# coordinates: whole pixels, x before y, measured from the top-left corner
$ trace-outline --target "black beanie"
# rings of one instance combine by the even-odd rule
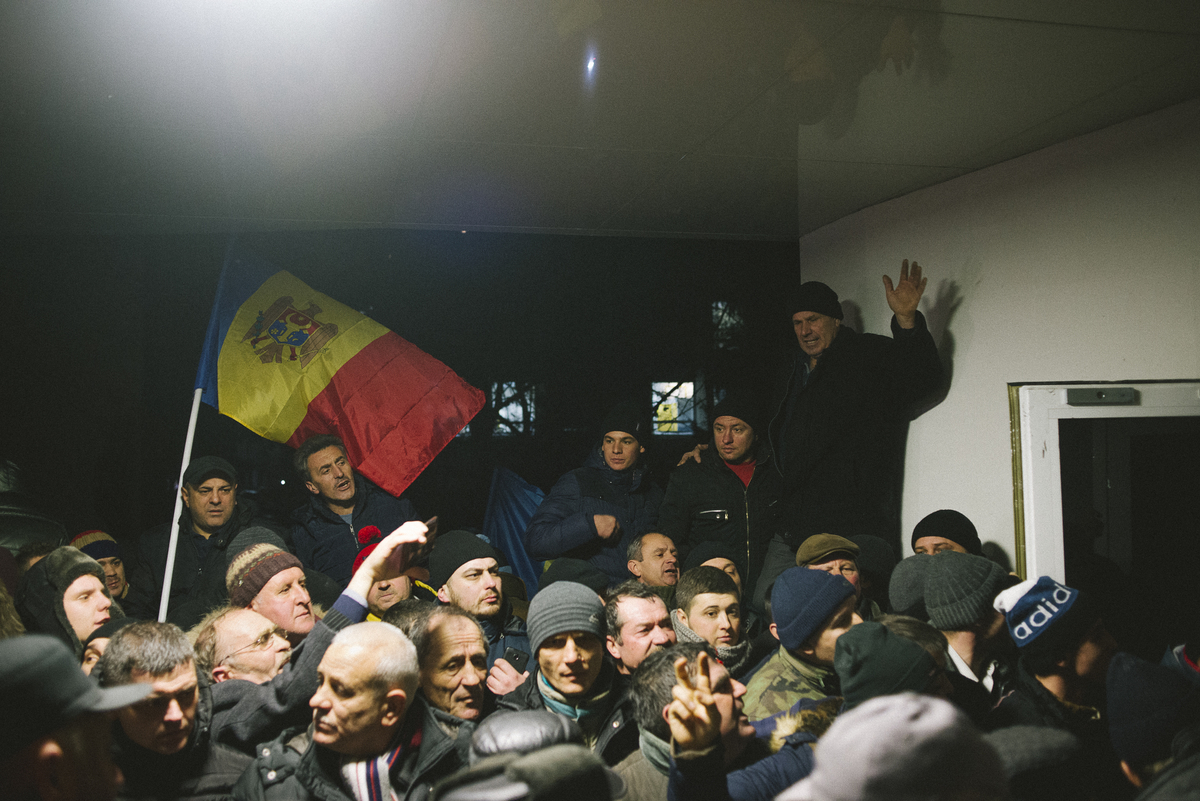
[[[610,580],[608,575],[585,560],[567,557],[561,557],[554,560],[542,575],[539,581],[539,592],[558,581],[569,581],[581,584],[588,587],[600,595],[604,593],[608,586]]]
[[[836,292],[822,282],[810,281],[802,284],[793,297],[791,305],[793,314],[807,311],[826,315],[839,320],[843,319],[843,311]]]
[[[740,419],[752,428],[756,434],[765,435],[765,430],[761,412],[761,405],[753,394],[740,390],[730,390],[722,401],[717,404],[712,413],[711,420],[713,424],[719,417],[728,416]]]
[[[834,665],[848,709],[875,697],[908,691],[924,693],[930,689],[939,669],[932,656],[917,642],[893,633],[877,622],[866,622],[853,626],[836,640]]]
[[[711,559],[718,558],[724,558],[734,562],[745,582],[744,563],[739,559],[735,548],[723,542],[709,540],[698,543],[688,554],[683,563],[683,567],[679,574],[685,573]]]
[[[940,537],[954,542],[964,547],[968,553],[978,556],[983,556],[981,543],[975,526],[966,516],[955,510],[944,509],[933,512],[921,520],[913,530],[910,545],[915,551],[917,540],[926,537]]]
[[[1126,653],[1116,653],[1110,663],[1107,675],[1107,709],[1110,737],[1118,757],[1137,769],[1170,756],[1172,739],[1183,729],[1200,721],[1200,686],[1172,669],[1151,663]]]
[[[505,564],[502,554],[485,541],[469,531],[461,530],[454,530],[437,536],[429,557],[430,586],[438,590],[446,583],[458,568],[471,560],[490,557],[496,559],[498,564]]]
[[[643,413],[641,408],[630,402],[623,402],[612,409],[605,417],[602,422],[599,433],[601,439],[611,431],[618,431],[626,433],[634,437],[640,446],[644,447],[649,443],[650,435],[650,422],[647,414]]]

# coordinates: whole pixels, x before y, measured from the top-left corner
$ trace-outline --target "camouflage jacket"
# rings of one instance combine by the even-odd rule
[[[821,699],[840,694],[836,675],[832,669],[825,669],[800,660],[790,654],[781,646],[754,675],[747,687],[746,700],[744,711],[751,721],[758,720],[787,711],[801,699]]]

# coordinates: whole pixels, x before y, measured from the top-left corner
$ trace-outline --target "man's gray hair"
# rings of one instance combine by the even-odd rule
[[[472,614],[453,604],[439,605],[425,613],[412,628],[411,639],[414,645],[419,665],[426,669],[431,667],[429,661],[440,638],[436,635],[437,627],[442,619],[450,617],[459,618],[469,621],[478,632],[485,649],[487,648],[487,636],[481,624]]]
[[[644,538],[652,534],[657,534],[672,539],[666,535],[656,531],[649,531],[640,535],[632,540],[627,548],[626,556],[628,561],[633,561],[642,562],[644,558],[643,553],[643,546]]]
[[[101,687],[112,687],[134,683],[133,673],[137,672],[152,677],[166,676],[181,666],[194,663],[193,649],[185,633],[174,624],[158,622],[140,622],[125,627],[113,635],[105,652],[93,670],[93,677],[98,676]]]
[[[375,657],[375,663],[370,681],[371,686],[381,693],[396,688],[404,690],[407,698],[411,700],[418,687],[419,672],[416,648],[406,635],[393,625],[380,622],[364,622],[349,626],[336,634],[330,647],[342,646],[363,648]]]

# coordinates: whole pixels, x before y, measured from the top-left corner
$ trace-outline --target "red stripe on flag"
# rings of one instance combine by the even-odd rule
[[[349,459],[363,475],[393,495],[399,496],[484,405],[484,394],[464,381],[446,365],[390,331],[351,357],[333,376],[328,385],[309,404],[307,414],[287,443],[296,448],[308,437],[322,433],[335,433],[345,441]]]

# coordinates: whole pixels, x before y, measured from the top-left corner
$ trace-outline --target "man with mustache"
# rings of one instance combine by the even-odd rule
[[[359,541],[359,535],[366,526],[374,526],[381,532],[392,532],[407,521],[419,519],[411,502],[403,498],[395,498],[372,484],[354,470],[341,439],[333,435],[319,435],[308,438],[293,455],[293,467],[303,480],[311,496],[306,504],[293,512],[294,524],[292,534],[296,554],[304,567],[324,573],[344,588],[352,577],[354,561],[362,546],[371,543]],[[377,542],[381,537],[377,534],[371,539]]]

